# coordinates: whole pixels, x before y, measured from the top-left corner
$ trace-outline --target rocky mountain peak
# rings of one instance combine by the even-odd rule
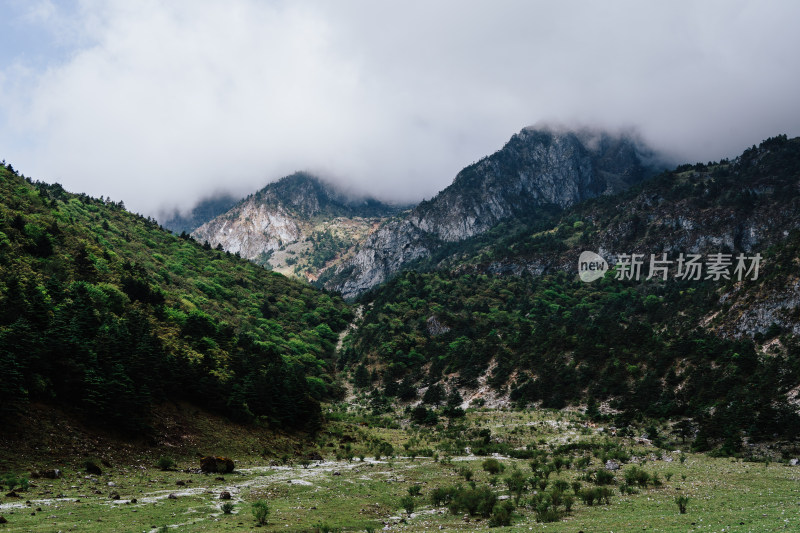
[[[460,241],[485,232],[507,218],[532,216],[537,209],[550,208],[562,209],[589,198],[618,192],[654,174],[652,152],[631,136],[592,130],[557,130],[553,128],[525,128],[510,139],[502,149],[459,172],[452,183],[431,200],[422,202],[403,219],[389,222],[362,243],[353,258],[339,266],[336,275],[326,282],[326,287],[341,291],[346,297],[352,297],[385,280],[408,263],[428,256],[443,243]]]

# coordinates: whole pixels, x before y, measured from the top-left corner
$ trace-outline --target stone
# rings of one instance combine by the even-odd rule
[[[229,500],[231,499],[231,495],[230,492],[226,491],[224,491],[220,493],[219,499],[224,500]]]
[[[87,461],[85,464],[85,469],[87,473],[95,475],[102,475],[102,471],[98,465],[92,461]]]
[[[113,491],[109,494],[109,498],[113,500],[119,500],[120,498],[120,496],[118,492],[117,491]]]
[[[617,462],[612,460],[608,460],[605,464],[605,468],[608,470],[613,471],[619,470],[620,466]]]
[[[168,495],[168,499],[174,500],[178,499],[177,495],[173,493],[172,493]]]
[[[798,466],[799,463],[800,465],[800,460],[796,458],[794,458],[789,461],[789,465],[792,466]]]
[[[234,461],[228,458],[220,456],[205,456],[200,459],[200,467],[202,472],[207,473],[232,473],[235,467]]]

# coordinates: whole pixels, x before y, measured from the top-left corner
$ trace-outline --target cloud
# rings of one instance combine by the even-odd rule
[[[800,46],[800,35],[793,26],[800,16],[797,2],[600,2],[328,1],[108,1],[93,0],[72,4],[41,2],[18,16],[19,23],[51,37],[50,58],[44,65],[20,51],[0,56],[0,154],[28,175],[64,184],[68,189],[124,200],[130,208],[150,215],[167,205],[186,206],[221,188],[243,195],[297,169],[313,170],[352,188],[404,202],[429,197],[448,184],[462,167],[496,150],[521,127],[544,121],[617,129],[635,127],[650,144],[682,160],[695,161],[734,156],[744,148],[774,134],[800,135],[800,73],[792,56]]]

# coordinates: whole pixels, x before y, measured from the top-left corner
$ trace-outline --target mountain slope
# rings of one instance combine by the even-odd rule
[[[382,219],[397,211],[397,207],[388,205],[371,198],[349,196],[334,187],[307,173],[296,173],[271,184],[244,199],[229,210],[198,228],[192,234],[196,240],[209,242],[213,247],[220,246],[225,250],[287,274],[303,275],[313,280],[319,272],[347,253],[348,249],[365,238]]]
[[[381,372],[376,396],[414,398],[416,389],[438,382],[460,388],[465,398],[500,397],[519,405],[537,404],[555,408],[581,404],[597,415],[599,405],[621,427],[640,417],[682,419],[680,428],[701,450],[716,445],[728,454],[758,439],[797,438],[800,421],[800,302],[800,139],[771,138],[731,162],[680,167],[613,197],[596,198],[563,211],[548,229],[512,220],[464,243],[430,273],[406,272],[363,296],[365,313],[359,328],[348,335],[340,363],[354,370],[362,364]],[[646,265],[639,280],[615,279],[613,274],[589,284],[577,279],[578,258],[582,250],[599,250],[613,266],[621,254],[662,254],[675,258],[681,253],[762,255],[759,277],[743,279],[679,279],[674,264],[666,280],[656,277],[648,281]]]
[[[5,370],[0,384],[1,416],[14,416],[19,406],[29,401],[53,402],[80,412],[96,425],[136,432],[149,427],[149,406],[168,399],[189,401],[242,421],[259,419],[273,426],[313,428],[321,420],[319,400],[339,392],[329,373],[337,332],[345,326],[351,314],[342,301],[235,257],[169,234],[153,220],[130,214],[121,205],[67,192],[58,185],[30,182],[5,165],[0,170],[0,366]]]
[[[553,208],[560,209],[595,196],[617,192],[649,176],[651,171],[647,164],[654,156],[631,138],[590,131],[566,132],[551,130],[524,129],[496,153],[462,170],[451,184],[431,200],[420,204],[402,219],[388,222],[359,246],[353,258],[345,262],[323,280],[326,288],[339,291],[347,298],[351,298],[386,280],[410,263],[428,257],[445,243],[460,241],[484,233],[502,221],[513,218],[529,218]]]

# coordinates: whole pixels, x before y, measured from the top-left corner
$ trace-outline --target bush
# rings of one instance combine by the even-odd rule
[[[487,458],[482,462],[482,466],[483,470],[493,475],[499,474],[505,470],[505,466],[496,459],[494,458]]]
[[[607,487],[596,487],[594,488],[590,488],[582,489],[580,493],[580,497],[587,506],[593,506],[595,502],[600,503],[610,504],[610,499],[613,491]]]
[[[609,470],[601,469],[595,471],[593,480],[596,485],[611,485],[614,481],[614,473]]]
[[[563,495],[563,504],[565,508],[566,513],[571,513],[574,504],[575,498],[573,495]]]
[[[451,513],[456,514],[460,512],[465,512],[472,516],[477,514],[484,517],[490,516],[497,501],[497,497],[487,485],[482,487],[465,489],[463,488],[457,489],[450,503],[449,508]]]
[[[628,485],[638,485],[642,487],[647,488],[651,478],[643,469],[634,466],[625,471],[624,475],[625,481]]]
[[[675,497],[675,501],[679,509],[679,513],[682,514],[686,514],[686,508],[689,500],[688,496],[682,496],[677,496]]]
[[[233,503],[229,502],[226,502],[221,505],[221,509],[224,514],[231,514],[234,508],[235,507]]]
[[[473,475],[473,471],[467,467],[465,465],[464,467],[460,467],[457,471],[459,475],[463,476],[466,481],[470,481],[471,480]]]
[[[420,495],[421,489],[422,488],[418,485],[413,485],[408,487],[408,491],[409,495],[413,497],[416,496]]]
[[[412,495],[408,495],[401,498],[400,502],[400,506],[410,515],[412,514],[415,508],[415,501]]]
[[[515,469],[505,480],[508,487],[509,491],[514,497],[517,503],[518,503],[527,487],[527,480],[521,471]]]
[[[431,502],[435,507],[440,507],[440,506],[449,504],[453,497],[453,495],[456,490],[454,487],[437,487],[432,490],[430,494]]]
[[[510,526],[511,524],[512,515],[514,508],[510,501],[504,501],[506,502],[499,503],[494,506],[489,522],[489,527],[499,527]]]
[[[531,501],[531,506],[533,507],[535,515],[537,521],[545,523],[560,521],[561,514],[553,502],[551,494],[545,494],[537,494]]]
[[[166,456],[161,456],[157,461],[156,465],[160,470],[165,471],[171,470],[176,467],[176,463],[174,459],[170,457]]]
[[[269,514],[269,508],[268,503],[264,500],[259,500],[252,503],[252,511],[254,518],[259,525],[265,525],[267,522],[267,518]]]

